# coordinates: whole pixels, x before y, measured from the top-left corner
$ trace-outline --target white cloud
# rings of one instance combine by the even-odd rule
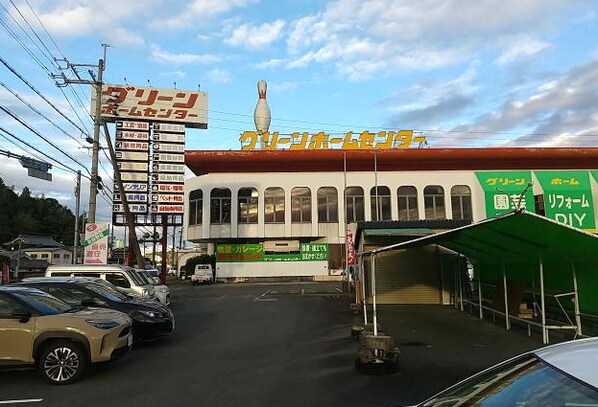
[[[242,47],[253,50],[260,49],[271,44],[279,39],[285,26],[285,22],[282,20],[277,20],[270,23],[265,23],[258,26],[253,26],[250,24],[245,24],[238,27],[233,30],[229,38],[224,40],[225,43],[235,47]]]
[[[184,53],[173,53],[163,50],[155,44],[151,44],[151,58],[156,61],[162,63],[187,64],[211,64],[221,61],[220,57],[213,55],[204,55]]]
[[[334,63],[339,73],[352,79],[366,79],[378,74],[395,73],[399,70],[425,69],[442,67],[476,58],[483,53],[490,51],[492,55],[502,52],[502,63],[525,56],[536,54],[549,46],[541,37],[561,28],[561,24],[574,24],[567,18],[591,9],[591,2],[586,0],[571,2],[560,0],[530,0],[523,2],[519,0],[482,0],[465,4],[459,0],[432,0],[417,2],[406,0],[338,0],[328,3],[323,11],[306,16],[290,23],[290,33],[287,39],[287,51],[290,56],[288,66],[292,68],[305,67],[312,63]],[[527,41],[516,46],[512,43],[508,48],[508,39],[525,37]]]
[[[276,59],[271,59],[267,61],[260,63],[259,63],[254,66],[258,69],[274,69],[280,66],[285,63],[285,60],[278,58],[274,58]]]
[[[549,43],[532,38],[528,36],[516,36],[516,37],[505,39],[505,49],[495,62],[499,64],[505,64],[517,59],[534,55],[545,50],[551,46]]]
[[[178,30],[188,28],[189,26],[203,24],[210,22],[217,17],[234,10],[238,8],[242,8],[257,2],[257,0],[194,0],[184,6],[175,9],[179,13],[172,17],[157,18],[152,21],[151,25],[172,30]]]
[[[232,82],[231,76],[229,71],[222,69],[218,68],[214,68],[206,73],[205,76],[208,81],[217,84],[227,84]]]
[[[595,107],[598,103],[598,59],[578,66],[574,67],[564,74],[547,79],[546,82],[536,87],[535,92],[524,98],[514,96],[510,99],[505,100],[495,111],[482,115],[467,125],[461,126],[455,130],[476,131],[509,132],[519,132],[523,129],[531,135],[516,137],[509,137],[508,145],[596,145],[598,141],[596,129],[598,125],[598,116],[595,112]]]

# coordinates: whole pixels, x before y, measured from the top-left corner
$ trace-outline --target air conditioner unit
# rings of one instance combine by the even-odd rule
[[[286,253],[291,252],[300,252],[300,242],[296,240],[290,241],[264,241],[264,252]]]

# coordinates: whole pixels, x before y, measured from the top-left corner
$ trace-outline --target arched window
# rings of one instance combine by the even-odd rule
[[[442,187],[433,185],[435,186],[426,186],[424,189],[424,194],[425,216],[426,219],[446,219],[444,199],[444,191]]]
[[[413,186],[402,186],[397,189],[398,205],[398,220],[415,220],[419,219],[418,207],[417,194],[417,189]]]
[[[345,197],[346,203],[346,219],[347,223],[361,221],[365,220],[364,199],[364,192],[362,188],[357,186],[346,187]]]
[[[189,192],[189,225],[193,225],[202,224],[203,210],[203,191],[200,189]]]
[[[292,189],[291,194],[291,217],[293,223],[298,223],[311,222],[311,192],[309,188],[305,187],[297,187]]]
[[[278,187],[272,187],[266,189],[264,193],[265,215],[264,219],[265,223],[285,223],[285,194],[283,189]]]
[[[227,188],[215,188],[211,190],[210,203],[210,220],[212,224],[230,224],[231,220],[231,191]]]
[[[371,188],[371,215],[373,221],[382,220],[391,220],[391,202],[390,189],[385,186],[380,186]]]
[[[317,192],[318,206],[318,222],[326,223],[327,222],[338,222],[338,194],[336,188],[332,187],[320,187]]]
[[[472,220],[472,212],[471,191],[469,187],[465,185],[456,185],[451,188],[452,217],[454,219],[467,219]]]
[[[249,224],[254,224],[258,223],[258,191],[254,188],[241,188],[238,193],[238,223]]]

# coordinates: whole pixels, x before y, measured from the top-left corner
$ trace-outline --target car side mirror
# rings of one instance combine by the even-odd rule
[[[98,306],[98,303],[94,300],[90,298],[86,298],[81,301],[81,305],[85,307],[91,307]]]
[[[20,309],[15,310],[9,314],[12,316],[12,317],[19,320],[19,322],[24,323],[28,322],[31,317],[32,313],[28,310],[23,308],[18,308]]]

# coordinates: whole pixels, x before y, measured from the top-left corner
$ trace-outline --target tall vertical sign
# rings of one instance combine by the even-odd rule
[[[535,212],[533,192],[531,188],[526,188],[532,180],[531,171],[503,171],[499,172],[476,172],[476,175],[485,193],[486,209],[486,217],[493,217],[521,208],[525,209],[530,212]]]
[[[153,128],[152,141],[151,182],[151,200],[150,213],[155,214],[175,214],[182,215],[184,210],[184,177],[185,167],[184,160],[185,138],[185,126],[181,124],[163,123],[154,123]]]
[[[108,245],[109,223],[91,223],[86,225],[85,230],[85,239],[83,243],[84,255],[84,264],[107,264],[108,254]]]

